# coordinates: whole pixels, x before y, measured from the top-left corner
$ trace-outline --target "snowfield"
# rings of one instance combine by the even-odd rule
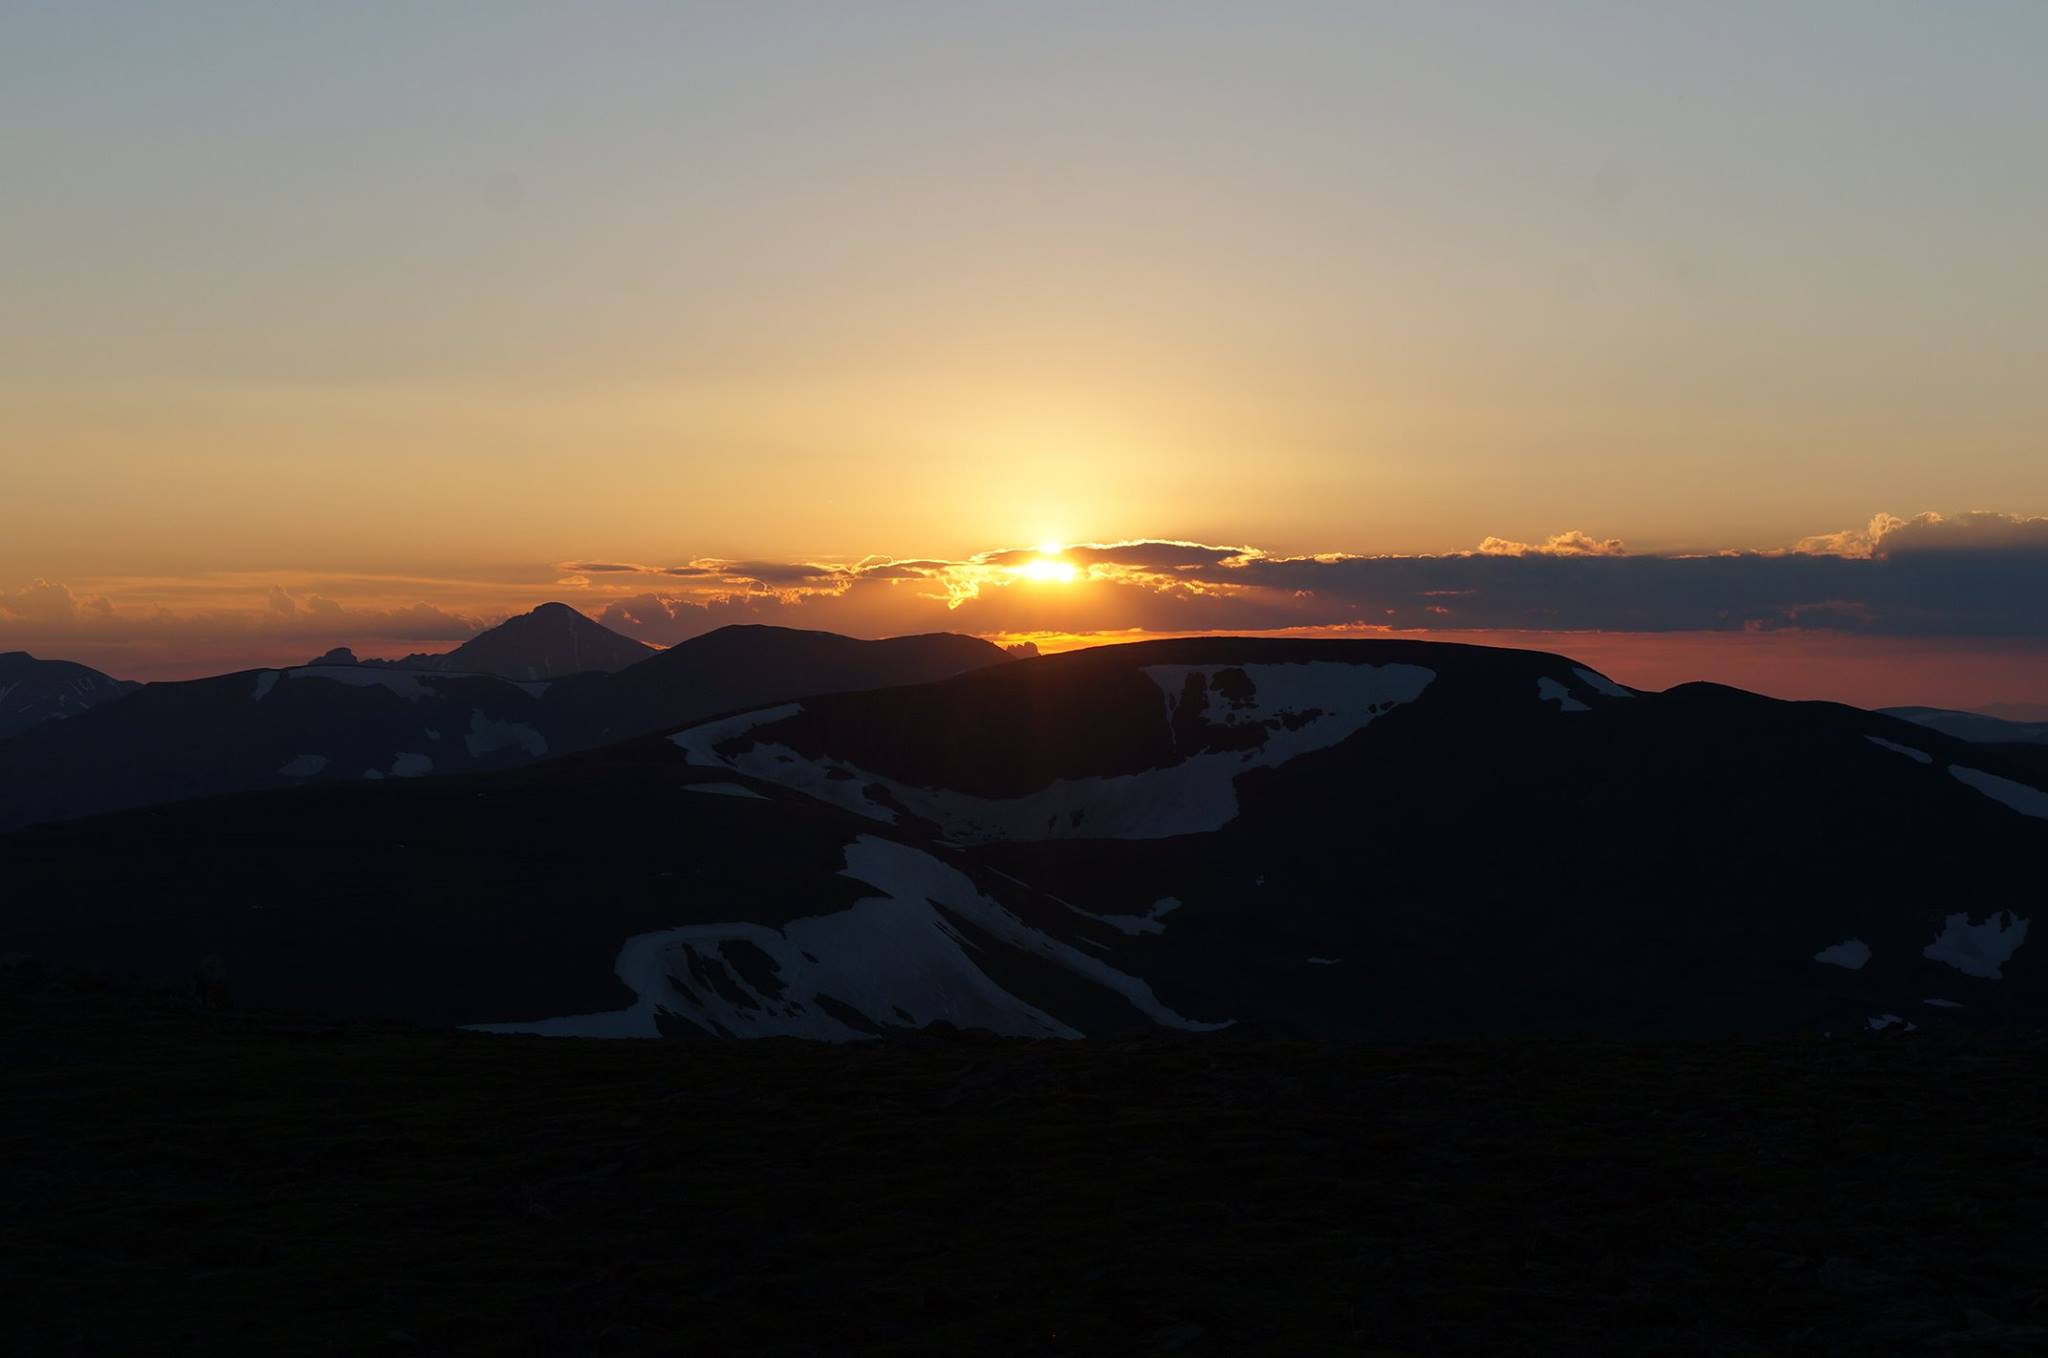
[[[866,835],[847,846],[844,874],[880,891],[834,914],[799,918],[779,930],[748,923],[696,925],[640,935],[623,945],[615,971],[638,999],[628,1010],[537,1021],[475,1025],[480,1031],[592,1037],[657,1037],[659,1013],[682,1017],[708,1031],[739,1037],[792,1036],[837,1042],[870,1038],[881,1026],[920,1027],[938,1020],[1013,1036],[1080,1037],[1078,1031],[1006,991],[976,966],[970,954],[980,950],[957,931],[939,905],[1007,946],[1035,956],[1114,993],[1161,1026],[1201,1032],[1229,1025],[1189,1020],[1159,1003],[1148,984],[1027,925],[976,889],[963,873],[919,849]]]
[[[897,823],[897,812],[867,795],[876,786],[911,814],[939,825],[943,838],[963,844],[1069,838],[1154,839],[1219,830],[1239,814],[1235,779],[1251,769],[1277,766],[1306,753],[1337,745],[1398,704],[1415,701],[1435,678],[1435,671],[1419,666],[1309,662],[1236,666],[1147,666],[1141,671],[1162,689],[1162,721],[1173,726],[1192,674],[1204,679],[1197,716],[1207,725],[1264,727],[1264,740],[1253,749],[1195,753],[1163,767],[1127,775],[1058,780],[1038,791],[1014,798],[990,798],[903,783],[828,756],[813,760],[785,746],[757,743],[732,755],[720,755],[715,746],[799,712],[794,704],[694,727],[671,738],[694,762],[727,768],[791,788],[882,823]],[[1233,699],[1218,691],[1215,678],[1226,670],[1240,671],[1252,682],[1250,695]]]
[[[403,752],[395,755],[390,772],[393,777],[406,778],[422,776],[432,773],[433,763],[431,757],[423,754],[411,752]]]
[[[1825,948],[1814,955],[1814,961],[1857,971],[1868,963],[1872,955],[1870,947],[1860,939],[1853,938]]]
[[[510,748],[518,748],[534,758],[543,757],[548,751],[546,737],[527,724],[498,721],[486,717],[481,710],[473,709],[468,731],[464,737],[465,746],[473,757]]]
[[[1967,913],[1958,912],[1947,915],[1941,934],[1922,951],[1924,956],[1950,965],[1968,975],[1992,980],[2002,979],[2002,965],[2012,957],[2026,937],[2029,920],[2006,911],[1994,911],[1980,924],[1972,924]]]

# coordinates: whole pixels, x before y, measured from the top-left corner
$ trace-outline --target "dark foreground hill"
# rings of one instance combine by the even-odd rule
[[[2021,1355],[2048,1352],[2048,1302],[2039,1265],[2048,1109],[2036,1090],[2048,1055],[2038,1040],[1931,1034],[1662,1045],[1541,1041],[1365,1046],[1226,1035],[1075,1043],[913,1036],[875,1044],[542,1041],[170,1008],[143,995],[45,990],[0,995],[0,1254],[10,1347],[21,1353],[581,1355],[1327,1354]]]
[[[1418,643],[1253,641],[1214,638],[1119,647],[991,667],[936,684],[807,699],[499,774],[320,787],[163,807],[0,836],[0,949],[172,978],[215,956],[250,1001],[556,1033],[858,1039],[941,1020],[1018,1036],[1207,1031],[1250,1024],[1324,1037],[1392,1039],[1467,1033],[1719,1034],[2026,1025],[2048,1022],[2048,963],[2033,930],[2048,853],[2048,750],[1970,745],[1902,721],[1835,705],[1782,703],[1706,684],[1636,695],[1557,655]]]

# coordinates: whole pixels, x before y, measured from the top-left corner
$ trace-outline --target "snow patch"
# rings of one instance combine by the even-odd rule
[[[1597,672],[1583,667],[1574,667],[1573,672],[1583,683],[1602,696],[1613,698],[1630,698],[1637,695],[1634,690],[1625,687]]]
[[[1098,915],[1062,901],[1073,912],[1109,925],[1128,935],[1155,934],[1164,932],[1164,916],[1181,907],[1183,903],[1175,897],[1164,897],[1156,901],[1146,913],[1129,915]]]
[[[694,792],[762,800],[767,800],[761,793],[737,783],[727,782],[685,784],[684,790]]]
[[[1339,958],[1312,957],[1306,959],[1307,964],[1321,966],[1331,966],[1340,964],[1343,959]]]
[[[361,776],[365,780],[383,780],[385,776],[382,771],[375,769],[365,769]]]
[[[1560,712],[1586,712],[1592,710],[1589,706],[1573,697],[1569,689],[1557,680],[1547,677],[1540,677],[1537,681],[1538,697],[1539,701],[1554,701],[1558,703]]]
[[[1916,1031],[1918,1026],[1898,1015],[1888,1013],[1883,1015],[1872,1017],[1867,1020],[1867,1028],[1872,1031],[1883,1031],[1895,1025],[1903,1025],[1903,1031],[1908,1032]]]
[[[938,907],[968,921],[996,940],[1112,991],[1161,1025],[1195,1031],[1229,1026],[1188,1020],[1161,1004],[1146,984],[1027,925],[976,889],[964,874],[928,853],[891,841],[863,835],[847,847],[844,874],[880,891],[837,913],[796,919],[780,930],[749,923],[694,925],[636,936],[623,945],[615,971],[638,998],[626,1011],[536,1021],[475,1025],[480,1031],[604,1037],[657,1036],[659,1014],[679,1017],[707,1030],[743,1037],[796,1036],[831,1041],[859,1040],[875,1034],[847,1019],[863,1018],[872,1026],[923,1026],[938,1019],[1008,1035],[1078,1037],[1078,1031],[1002,989],[970,959],[974,949]]]
[[[479,709],[473,709],[468,732],[464,738],[466,748],[473,757],[510,748],[520,748],[535,759],[547,754],[548,745],[544,736],[527,724],[498,721],[489,718]]]
[[[1942,933],[1922,951],[1924,956],[1950,965],[1968,975],[1989,979],[2002,979],[2002,965],[2011,958],[2026,937],[2029,919],[2015,916],[2009,909],[1990,913],[1982,924],[1972,924],[1967,913],[1960,912],[1947,915]]]
[[[431,773],[434,761],[427,755],[416,753],[399,753],[394,758],[390,771],[392,776],[403,778],[417,777]]]
[[[1417,698],[1435,678],[1434,670],[1406,664],[1374,666],[1332,662],[1141,667],[1165,694],[1161,719],[1172,725],[1190,674],[1204,678],[1199,719],[1216,725],[1264,727],[1263,741],[1254,748],[1195,754],[1165,767],[1128,775],[1060,780],[1020,797],[992,798],[899,782],[832,757],[809,759],[786,746],[758,743],[729,757],[716,754],[716,745],[802,710],[794,704],[726,719],[679,733],[670,739],[695,762],[722,766],[805,793],[878,822],[896,824],[897,812],[868,796],[877,785],[911,814],[939,825],[943,838],[966,844],[1072,838],[1154,839],[1219,830],[1238,815],[1235,778],[1255,768],[1279,766],[1300,755],[1339,744],[1391,708]],[[1233,698],[1218,692],[1214,680],[1225,671],[1241,672],[1251,683],[1250,695]]]
[[[1870,947],[1860,939],[1851,938],[1843,942],[1825,948],[1814,955],[1813,961],[1859,971],[1873,956]]]
[[[279,677],[279,671],[265,671],[259,673],[256,677],[252,701],[262,701],[275,686]]]
[[[1939,998],[1929,998],[1922,1001],[1923,1005],[1951,1009],[1959,1009],[1965,1007],[1961,1003]]]
[[[1955,778],[1983,794],[2024,815],[2048,819],[2048,794],[2025,784],[1974,769],[1951,765],[1949,771]]]
[[[327,756],[315,754],[298,754],[277,769],[279,775],[295,778],[303,778],[317,775],[329,765]]]
[[[1933,763],[1931,755],[1917,749],[1896,743],[1881,737],[1866,735],[1865,739],[1872,744],[1879,747],[1910,758],[1924,765]]]
[[[801,713],[802,705],[792,703],[741,714],[693,727],[671,736],[671,742],[685,753],[691,763],[731,766],[731,762],[714,753],[715,746],[760,726],[785,720]]]

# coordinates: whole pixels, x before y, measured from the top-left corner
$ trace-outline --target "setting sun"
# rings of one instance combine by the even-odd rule
[[[1079,576],[1080,570],[1074,563],[1059,556],[1061,546],[1048,544],[1039,548],[1041,556],[1014,568],[1017,575],[1032,581],[1052,583],[1073,583]]]

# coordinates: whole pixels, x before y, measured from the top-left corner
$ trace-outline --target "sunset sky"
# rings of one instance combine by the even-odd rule
[[[1061,645],[1155,631],[1388,628],[1564,649],[1645,686],[1709,676],[1788,696],[1964,705],[2048,700],[2048,4],[1358,4],[252,4],[0,4],[0,645],[155,679],[298,661],[338,643],[372,654],[446,649],[493,620],[556,597],[657,645],[738,620],[883,634],[948,629]]]

